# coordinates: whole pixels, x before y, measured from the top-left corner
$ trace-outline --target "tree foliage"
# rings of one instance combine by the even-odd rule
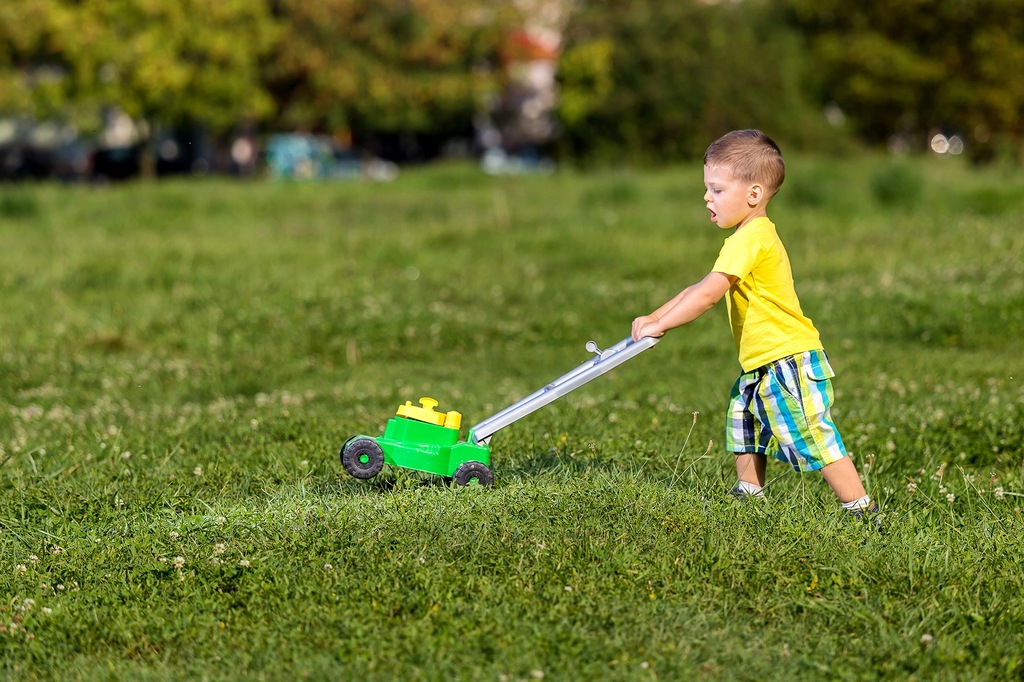
[[[39,117],[60,117],[95,123],[103,107],[115,105],[134,117],[171,125],[187,121],[200,121],[216,130],[229,127],[244,118],[265,116],[271,109],[271,102],[261,82],[260,59],[274,47],[278,30],[265,3],[236,0],[5,0],[0,7],[0,110],[27,111]]]
[[[759,126],[794,140],[818,140],[825,135],[822,119],[805,97],[802,85],[806,69],[798,38],[785,27],[767,5],[752,0],[744,3],[715,3],[648,0],[596,0],[586,4],[570,26],[567,46],[561,65],[561,117],[565,130],[563,144],[568,152],[585,158],[624,154],[637,158],[680,158],[700,154],[711,139],[733,128]]]
[[[852,120],[855,131],[870,142],[881,143],[894,134],[910,135],[921,141],[938,130],[967,136],[967,148],[978,160],[992,156],[1001,144],[1020,144],[1024,119],[1024,4],[1019,0],[911,0],[895,3],[878,0],[850,3],[833,0],[786,0],[793,25],[809,37],[809,49],[817,68],[816,88],[820,99],[837,103]]]
[[[560,63],[560,150],[583,160],[605,157],[660,160],[698,155],[710,139],[731,128],[758,126],[790,146],[821,147],[840,137],[825,121],[822,108],[836,104],[846,115],[846,128],[874,145],[901,134],[919,149],[933,132],[959,133],[976,159],[991,158],[1003,147],[1020,149],[1024,133],[1024,0],[868,0],[854,4],[829,0],[563,0],[572,10]],[[258,121],[268,129],[350,130],[356,134],[416,132],[441,136],[471,129],[473,116],[503,88],[502,49],[512,31],[529,23],[543,3],[533,0],[0,0],[0,116],[13,112],[74,121],[94,130],[105,107],[118,107],[134,118],[158,124],[200,123],[218,132],[244,121]]]
[[[464,131],[484,98],[498,88],[495,60],[507,29],[518,21],[511,2],[491,2],[481,0],[279,0],[276,11],[285,27],[285,35],[268,75],[284,123],[321,128],[351,128],[361,131]]]

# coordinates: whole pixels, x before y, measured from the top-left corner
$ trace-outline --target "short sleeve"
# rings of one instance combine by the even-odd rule
[[[721,272],[734,276],[740,280],[746,279],[762,256],[763,248],[760,240],[747,238],[743,232],[737,232],[726,240],[711,271]]]

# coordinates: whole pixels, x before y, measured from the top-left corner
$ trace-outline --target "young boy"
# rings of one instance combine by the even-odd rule
[[[879,508],[871,503],[829,413],[833,395],[830,379],[834,376],[814,325],[803,313],[794,288],[789,258],[773,224],[767,216],[767,206],[784,181],[785,167],[779,147],[760,130],[732,131],[710,145],[704,157],[704,197],[712,222],[722,229],[737,228],[725,241],[711,272],[648,315],[637,317],[632,324],[633,339],[662,336],[665,332],[695,320],[727,294],[728,313],[743,372],[730,393],[725,444],[734,454],[739,484],[728,494],[741,499],[763,496],[767,455],[772,439],[778,443],[776,458],[790,463],[797,471],[820,471],[846,510],[858,518]]]

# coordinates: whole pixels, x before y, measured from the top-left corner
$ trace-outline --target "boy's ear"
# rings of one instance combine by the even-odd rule
[[[748,204],[752,206],[758,205],[766,195],[767,195],[763,186],[758,183],[751,184],[748,189]]]

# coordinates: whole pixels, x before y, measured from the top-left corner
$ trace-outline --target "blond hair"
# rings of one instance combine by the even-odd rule
[[[769,197],[774,196],[783,183],[785,176],[785,166],[779,146],[760,130],[750,129],[733,131],[721,137],[710,145],[704,155],[704,165],[710,167],[722,167],[730,169],[735,175],[744,181],[762,183]]]

